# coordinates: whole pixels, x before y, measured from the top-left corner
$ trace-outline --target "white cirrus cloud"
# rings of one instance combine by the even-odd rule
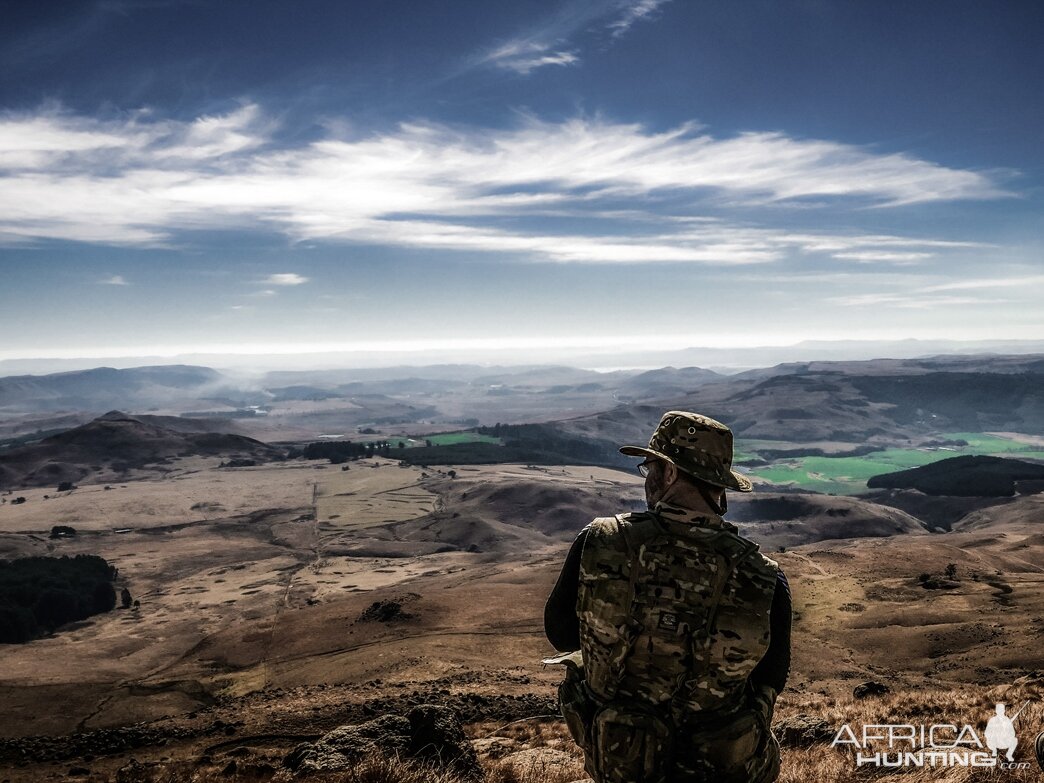
[[[563,66],[574,65],[579,62],[578,54],[574,51],[563,49],[556,50],[556,42],[520,41],[513,41],[498,47],[485,56],[484,61],[501,68],[507,69],[526,76],[535,69],[547,66]]]
[[[261,281],[264,285],[286,286],[294,286],[301,285],[308,282],[310,278],[294,273],[276,273],[269,275]]]
[[[1044,275],[1022,275],[1020,276],[996,277],[959,280],[933,285],[926,289],[932,291],[977,290],[1000,288],[1018,288],[1028,292],[1038,289],[1044,291]]]
[[[72,171],[91,165],[99,168],[109,162],[117,166],[130,160],[149,157],[168,166],[183,161],[217,160],[226,155],[242,152],[263,143],[265,133],[271,128],[263,120],[257,105],[247,104],[227,114],[201,116],[190,122],[153,119],[148,111],[133,112],[118,120],[105,122],[66,113],[58,109],[45,109],[36,114],[10,113],[0,116],[0,171],[51,169],[60,168],[66,161]]]
[[[294,146],[277,146],[259,109],[249,104],[231,113],[183,123],[152,119],[144,112],[107,122],[54,111],[0,116],[0,137],[8,154],[0,159],[0,241],[11,243],[41,238],[142,246],[171,243],[182,230],[229,228],[280,232],[298,241],[347,242],[482,252],[532,260],[604,263],[689,262],[725,265],[772,262],[791,252],[816,253],[844,262],[902,264],[975,245],[952,239],[762,228],[751,223],[752,210],[810,201],[843,210],[1011,196],[992,174],[948,167],[900,153],[882,153],[833,141],[796,139],[777,132],[752,132],[719,139],[693,123],[660,132],[596,117],[554,123],[528,119],[509,129],[462,128],[426,123],[404,124],[388,132],[350,138],[329,136]],[[793,223],[815,224],[815,207],[794,211]],[[743,210],[743,221],[727,219],[731,209]],[[520,220],[556,229],[520,227]],[[270,280],[264,285],[300,284]],[[669,198],[673,215],[661,206]]]
[[[131,284],[121,275],[113,275],[97,282],[102,285],[119,286],[127,286]]]
[[[609,42],[624,35],[638,22],[656,18],[656,11],[671,0],[572,0],[561,5],[556,12],[525,31],[485,52],[471,61],[478,65],[490,65],[509,70],[521,75],[528,75],[536,69],[551,66],[578,65],[581,59],[579,43],[597,41],[604,45],[608,42],[597,34],[608,30],[610,37]]]
[[[850,260],[862,263],[887,263],[901,265],[918,263],[934,257],[936,253],[912,251],[898,252],[883,250],[857,251],[833,253],[834,258],[842,260]]]
[[[614,37],[619,37],[626,33],[636,22],[650,19],[658,9],[671,0],[639,0],[624,3],[619,16],[608,24],[608,28]]]
[[[893,293],[864,293],[833,297],[827,301],[847,307],[876,307],[912,309],[929,309],[941,307],[976,306],[1004,303],[1008,300],[992,298],[982,298],[967,296],[945,296]]]

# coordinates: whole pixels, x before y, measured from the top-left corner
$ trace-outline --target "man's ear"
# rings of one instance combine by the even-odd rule
[[[678,470],[675,464],[672,463],[665,460],[664,477],[664,487],[669,486],[678,478]]]

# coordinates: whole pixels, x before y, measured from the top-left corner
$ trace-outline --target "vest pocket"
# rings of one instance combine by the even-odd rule
[[[779,747],[772,734],[766,716],[755,707],[745,707],[730,717],[683,724],[680,733],[689,752],[676,758],[677,769],[675,777],[679,780],[699,780],[712,779],[721,783],[751,783],[774,780],[779,770]]]
[[[558,688],[560,709],[569,731],[577,745],[585,751],[589,751],[592,725],[593,719],[597,706],[589,692],[580,669],[574,666],[567,666],[565,678]]]
[[[601,783],[664,783],[669,768],[672,745],[672,732],[667,723],[656,715],[629,704],[610,702],[594,714],[592,729],[592,741],[597,780]]]

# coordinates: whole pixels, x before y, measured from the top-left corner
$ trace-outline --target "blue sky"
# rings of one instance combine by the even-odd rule
[[[814,339],[1044,339],[1042,237],[1044,225],[1044,7],[1032,2],[698,2],[694,0],[576,0],[568,3],[94,0],[56,3],[0,2],[0,301],[0,359],[219,351],[272,352],[474,346],[746,346]]]

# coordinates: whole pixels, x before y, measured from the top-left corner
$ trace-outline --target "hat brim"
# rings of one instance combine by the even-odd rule
[[[716,486],[720,486],[740,492],[750,492],[753,488],[752,482],[745,476],[731,469],[730,476],[733,482],[723,483],[709,480],[701,476],[695,477],[701,480]],[[682,470],[672,458],[662,453],[646,447],[634,446],[624,446],[619,449],[620,453],[630,456],[641,456],[658,458],[674,464]]]

